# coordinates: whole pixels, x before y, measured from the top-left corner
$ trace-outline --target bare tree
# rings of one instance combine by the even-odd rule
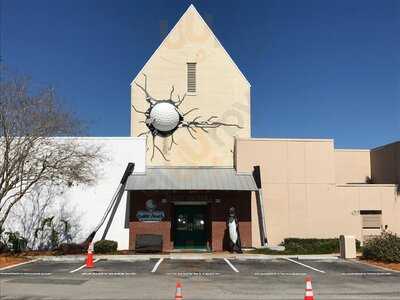
[[[34,187],[30,193],[24,197],[24,201],[17,203],[11,211],[4,226],[9,230],[15,232],[19,232],[28,242],[27,244],[28,248],[33,249],[37,248],[37,237],[35,237],[35,229],[39,227],[41,221],[45,218],[52,206],[55,193],[51,187],[50,188]]]
[[[38,250],[52,249],[51,236],[54,231],[57,233],[58,244],[63,243],[69,243],[83,237],[82,235],[81,218],[82,214],[79,211],[78,207],[73,206],[69,201],[62,196],[66,188],[61,189],[57,187],[52,186],[48,187],[35,187],[30,194],[25,197],[23,201],[17,203],[11,212],[5,225],[6,229],[15,232],[19,232],[27,241],[27,249]]]
[[[2,229],[11,211],[17,203],[23,199],[30,200],[27,196],[34,192],[34,187],[49,186],[61,187],[79,184],[92,184],[95,180],[95,166],[102,158],[100,146],[90,146],[81,144],[77,139],[68,137],[81,134],[83,129],[82,123],[60,105],[53,88],[44,88],[36,93],[31,92],[28,79],[24,77],[12,76],[4,78],[4,74],[0,86],[0,229]]]

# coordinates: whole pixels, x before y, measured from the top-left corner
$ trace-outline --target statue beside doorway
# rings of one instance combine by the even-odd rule
[[[239,224],[235,209],[236,208],[232,207],[229,210],[229,216],[227,222],[227,229],[229,237],[229,251],[231,252],[242,253],[241,243],[240,239],[239,228]]]

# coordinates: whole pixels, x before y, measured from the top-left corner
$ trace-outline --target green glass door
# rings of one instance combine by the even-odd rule
[[[175,208],[175,225],[174,244],[175,248],[180,249],[202,249],[206,248],[207,244],[207,207],[202,205],[176,205]]]

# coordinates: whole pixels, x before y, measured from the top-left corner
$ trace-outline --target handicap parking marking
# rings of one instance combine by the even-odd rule
[[[348,272],[346,273],[341,273],[341,275],[346,276],[388,276],[393,275],[393,273],[387,272],[352,272]]]
[[[108,259],[102,258],[96,263],[94,263],[94,268],[86,268],[85,265],[79,267],[79,268],[69,271],[70,273],[75,274],[91,273],[95,274],[105,275],[123,275],[144,274],[149,273],[153,267],[153,263],[149,260],[134,260],[112,259]]]
[[[292,259],[290,258],[283,258],[283,259],[299,265],[312,270],[320,273],[325,274],[326,272],[322,270],[318,269],[306,264],[300,262]]]
[[[234,272],[239,273],[239,270],[226,258],[224,258],[224,260],[230,267]]]
[[[160,258],[156,263],[151,271],[151,273],[155,273],[162,262],[163,262],[164,258]]]
[[[132,272],[82,272],[81,275],[88,276],[133,276],[137,275],[136,273]]]
[[[170,276],[187,277],[193,277],[197,276],[199,277],[216,276],[220,276],[221,274],[222,273],[214,272],[170,272],[165,274],[165,275]]]
[[[9,276],[47,276],[52,275],[52,273],[40,272],[0,272],[0,275]]]
[[[69,273],[74,273],[86,267],[86,263],[81,266],[73,270],[69,271]],[[99,259],[101,258],[98,258],[94,260],[93,263],[95,263],[101,260]]]
[[[252,275],[257,276],[306,276],[307,274],[307,273],[289,272],[257,272]]]
[[[232,268],[226,261],[221,258],[215,258],[199,260],[200,259],[190,260],[192,259],[172,260],[166,257],[158,266],[157,271],[151,274],[159,274],[179,276],[195,276],[199,277],[204,276],[215,276],[225,274],[232,274]],[[152,268],[155,269],[156,265]],[[237,269],[233,265],[233,268]]]

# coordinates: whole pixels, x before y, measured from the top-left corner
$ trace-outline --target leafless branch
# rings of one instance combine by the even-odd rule
[[[179,107],[183,102],[186,96],[186,92],[181,100],[179,94],[178,97],[178,101],[176,103],[176,107],[179,108]]]
[[[191,129],[188,125],[186,128],[189,133],[192,137],[194,139],[198,139],[192,134]]]
[[[131,105],[134,110],[138,113],[140,113],[146,115],[146,112],[141,111],[137,109],[136,108],[133,104]]]
[[[217,128],[223,126],[227,127],[231,127],[242,128],[242,127],[236,124],[231,123],[227,123],[218,121],[211,122],[210,119],[214,118],[216,117],[212,117],[205,121],[195,121],[199,118],[195,118],[194,120],[190,121],[186,121],[182,123],[182,127],[188,127],[192,129],[195,128],[206,129]]]
[[[174,135],[172,133],[171,137],[171,141],[169,149],[170,151],[172,148],[173,144],[178,145],[175,141],[174,139]]]
[[[169,161],[164,154],[160,148],[156,145],[155,140],[155,136],[153,136],[153,143],[152,154],[151,161],[154,157],[155,151],[155,149],[157,149],[164,159],[164,160]]]
[[[199,108],[195,108],[191,109],[185,113],[184,112],[183,117],[196,110],[199,110]]]
[[[147,134],[151,133],[150,129],[149,131],[143,132],[138,135],[138,137],[140,137],[144,135],[149,135]]]
[[[59,104],[53,88],[44,88],[38,93],[33,95],[29,91],[29,82],[26,78],[11,76],[0,82],[0,168],[0,228],[2,228],[10,213],[18,203],[29,195],[36,186],[66,186],[74,184],[89,184],[94,182],[96,178],[96,163],[102,160],[100,147],[92,147],[83,145],[72,138],[63,138],[63,136],[73,136],[81,133],[83,128],[81,122]],[[57,135],[61,138],[53,138]]]
[[[157,102],[157,100],[155,99],[148,93],[147,88],[147,77],[143,72],[143,76],[145,77],[145,85],[144,87],[139,84],[136,82],[135,81],[136,86],[137,86],[144,92],[146,96],[145,98],[148,103],[153,104]]]
[[[172,88],[170,94],[169,100],[172,100],[172,96],[174,91],[174,85],[172,85]]]

